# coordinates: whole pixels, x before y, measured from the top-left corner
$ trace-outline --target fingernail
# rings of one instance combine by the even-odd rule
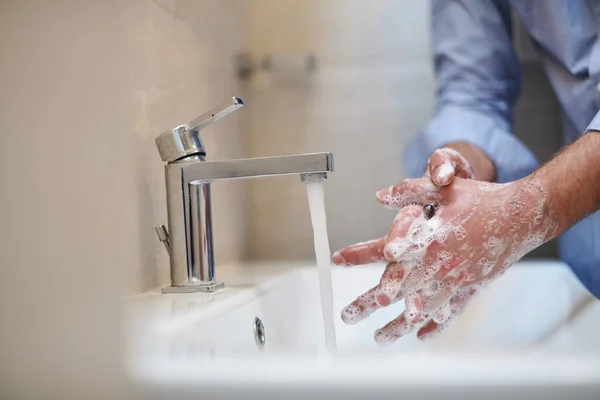
[[[348,264],[345,258],[342,256],[340,251],[336,251],[333,255],[332,260],[336,265],[344,265],[344,266],[348,265]]]
[[[443,186],[443,185],[447,185],[450,181],[451,177],[454,175],[455,171],[453,167],[451,165],[447,164],[442,164],[442,165],[438,167],[436,174],[436,179],[437,183]]]

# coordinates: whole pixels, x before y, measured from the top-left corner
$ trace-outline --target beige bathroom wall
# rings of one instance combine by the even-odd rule
[[[241,21],[243,8],[238,0],[130,1],[125,2],[28,1],[2,3],[7,23],[4,27],[3,78],[8,82],[2,93],[3,122],[5,129],[1,137],[8,143],[2,150],[17,158],[15,147],[26,150],[30,157],[38,147],[45,155],[29,165],[34,169],[59,162],[68,155],[78,162],[72,169],[82,177],[88,169],[98,173],[106,171],[110,182],[81,178],[63,183],[85,189],[89,186],[102,192],[84,207],[90,211],[86,223],[91,227],[105,216],[92,212],[108,198],[126,193],[128,201],[134,201],[134,209],[112,227],[115,232],[119,231],[119,224],[134,220],[135,233],[127,237],[127,253],[136,260],[127,268],[134,271],[128,289],[134,293],[168,282],[168,262],[166,252],[155,236],[154,225],[166,222],[163,166],[153,140],[163,131],[188,121],[231,96],[240,94],[232,60],[242,45]],[[215,206],[216,255],[221,263],[239,259],[245,254],[246,217],[245,184],[225,182],[214,186]],[[204,137],[209,159],[240,157],[246,152],[247,136],[241,134],[240,114],[242,110],[207,129]],[[87,150],[99,154],[101,144],[107,147],[108,156],[93,164],[83,156]],[[39,123],[38,134],[17,135],[24,119],[31,126]],[[107,95],[103,99],[92,91],[96,85]],[[40,197],[21,199],[23,208]],[[69,225],[69,219],[53,227],[59,231]],[[98,8],[113,18],[92,14]],[[88,103],[89,115],[82,115],[80,108]],[[116,125],[109,130],[98,124],[110,122]],[[69,218],[78,219],[80,210],[73,210]],[[21,180],[23,172],[17,171],[15,179]],[[64,181],[61,176],[52,176],[52,180]],[[55,191],[58,196],[62,189],[57,185]],[[205,18],[208,13],[219,18]],[[51,211],[54,204],[46,204]],[[21,34],[32,43],[25,42]]]
[[[169,283],[168,259],[154,232],[154,225],[166,222],[163,167],[153,142],[156,134],[189,120],[229,97],[240,93],[231,58],[242,46],[241,20],[244,12],[238,0],[158,1],[143,0],[111,1],[46,0],[0,1],[0,219],[2,223],[0,261],[2,272],[0,296],[0,398],[121,398],[118,382],[123,351],[120,323],[120,295],[140,292]],[[225,262],[242,258],[248,250],[247,187],[241,182],[213,185],[217,261]],[[248,146],[239,115],[233,115],[206,130],[205,141],[211,159],[243,156]]]
[[[335,171],[325,184],[329,236],[332,250],[357,242],[381,236],[389,227],[394,213],[376,204],[374,192],[405,178],[400,163],[401,150],[427,119],[432,111],[434,87],[428,43],[428,2],[420,0],[380,0],[367,2],[360,0],[248,0],[246,48],[257,60],[264,55],[284,56],[284,61],[298,54],[313,53],[316,59],[318,69],[311,74],[275,65],[272,70],[258,73],[247,82],[247,99],[250,122],[252,156],[258,156],[332,150],[335,158]],[[305,190],[297,178],[262,179],[253,183],[252,256],[258,259],[314,258],[311,229]]]

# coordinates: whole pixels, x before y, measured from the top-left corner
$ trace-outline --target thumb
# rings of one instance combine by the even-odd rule
[[[442,148],[435,151],[430,157],[428,161],[428,165],[427,174],[433,183],[439,186],[444,186],[448,185],[453,181],[455,176],[457,176],[469,179],[474,179],[474,175],[467,160],[458,152],[449,148]]]
[[[455,174],[455,168],[449,161],[444,161],[440,164],[436,164],[432,163],[429,166],[429,175],[433,183],[439,186],[446,186],[450,184],[454,180]]]
[[[427,174],[433,183],[439,186],[447,186],[453,181],[456,171],[451,157],[446,153],[444,149],[437,149],[430,157],[428,161]]]

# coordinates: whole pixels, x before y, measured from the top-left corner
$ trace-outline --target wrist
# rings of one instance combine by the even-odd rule
[[[600,208],[600,192],[598,184],[600,180],[600,165],[597,161],[598,153],[600,149],[600,132],[590,131],[571,144],[565,147],[548,162],[530,175],[527,179],[538,184],[546,194],[546,214],[557,223],[557,234],[561,233],[580,220]]]
[[[476,180],[492,182],[495,181],[496,175],[495,167],[492,161],[485,153],[475,146],[471,144],[462,142],[456,142],[443,146],[452,149],[458,152],[468,161]]]
[[[520,216],[530,225],[531,229],[537,231],[543,238],[543,242],[549,241],[557,236],[561,230],[561,225],[559,220],[552,209],[548,191],[546,190],[544,180],[532,174],[513,183],[516,185],[516,190],[513,194],[513,199],[512,203],[519,211]]]

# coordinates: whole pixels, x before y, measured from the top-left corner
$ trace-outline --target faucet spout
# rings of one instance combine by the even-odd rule
[[[318,174],[325,174],[333,171],[333,154],[328,152],[313,153],[294,155],[218,161],[194,162],[184,162],[170,164],[174,168],[181,169],[184,184],[196,181],[208,181],[234,179],[252,178],[272,176]]]

